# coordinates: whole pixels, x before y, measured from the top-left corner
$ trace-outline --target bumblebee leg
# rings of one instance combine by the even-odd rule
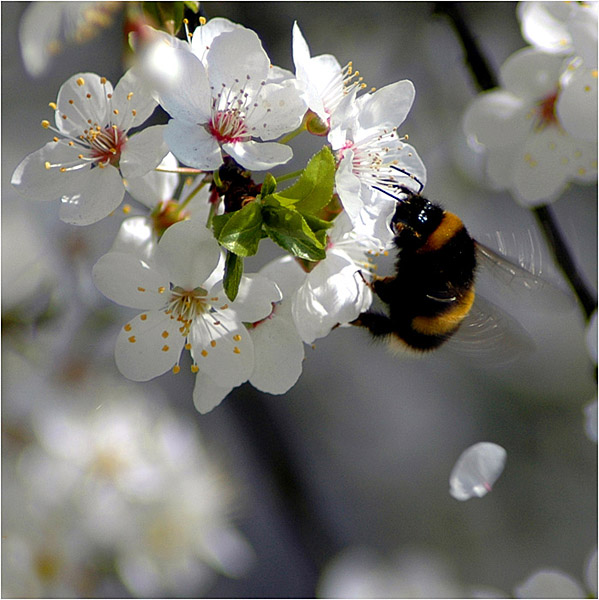
[[[373,312],[366,312],[360,314],[358,318],[351,322],[350,324],[368,329],[373,336],[378,337],[389,336],[393,331],[393,325],[391,319],[385,314]]]

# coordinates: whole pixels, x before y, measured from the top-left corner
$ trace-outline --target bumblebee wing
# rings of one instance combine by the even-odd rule
[[[534,302],[536,308],[558,310],[571,310],[575,304],[573,296],[563,289],[522,267],[480,243],[476,241],[476,251],[478,264],[493,275],[495,279],[499,281],[524,300]]]
[[[535,345],[527,331],[512,317],[490,302],[477,294],[474,304],[457,331],[445,344],[449,351],[483,363],[498,365],[506,364],[534,351]]]

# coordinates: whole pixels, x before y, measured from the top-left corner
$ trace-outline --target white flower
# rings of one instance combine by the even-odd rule
[[[351,63],[342,68],[336,58],[329,54],[311,57],[308,45],[303,36],[297,23],[294,21],[292,37],[292,50],[296,76],[302,87],[304,97],[309,109],[315,113],[328,131],[332,125],[332,118],[336,110],[345,96],[364,86],[358,72],[354,72]]]
[[[61,86],[56,103],[50,103],[55,110],[55,129],[46,120],[41,123],[59,134],[41,149],[29,155],[18,166],[12,176],[12,185],[27,198],[34,200],[60,200],[60,218],[66,222],[78,225],[87,225],[102,219],[119,206],[125,193],[122,177],[132,178],[141,176],[157,166],[168,151],[163,139],[164,126],[150,127],[130,137],[126,134],[129,130],[142,124],[154,110],[156,103],[131,69],[121,79],[114,90],[105,78],[92,73],[81,73],[73,76]]]
[[[258,37],[253,31],[239,26],[214,36],[203,61],[191,51],[189,45],[165,36],[148,33],[140,51],[140,66],[151,85],[156,89],[161,104],[172,118],[168,124],[165,137],[171,151],[182,163],[204,170],[216,170],[222,162],[222,152],[227,153],[248,170],[262,170],[288,162],[292,156],[291,147],[271,141],[299,126],[306,108],[294,83],[288,79],[278,83],[269,83],[270,61]]]
[[[119,304],[146,311],[125,325],[117,338],[115,356],[117,367],[126,377],[138,381],[147,381],[172,369],[178,373],[180,356],[183,348],[190,350],[193,361],[192,371],[199,374],[194,392],[194,402],[198,403],[204,388],[211,390],[211,384],[223,389],[231,389],[247,380],[254,368],[254,348],[243,322],[253,323],[270,315],[272,304],[280,299],[280,293],[275,284],[257,275],[247,275],[242,278],[237,299],[231,303],[223,292],[222,282],[215,281],[221,274],[215,273],[221,254],[218,244],[205,225],[187,219],[168,228],[158,243],[155,259],[149,263],[131,254],[111,252],[102,257],[93,268],[94,283],[102,293]]]
[[[472,143],[484,145],[487,161],[486,170],[492,184],[501,189],[508,189],[523,205],[536,205],[555,200],[562,192],[568,181],[590,182],[597,178],[597,149],[596,144],[569,134],[562,126],[555,108],[560,96],[560,76],[564,66],[562,57],[535,49],[528,48],[516,52],[505,62],[500,71],[501,89],[488,91],[480,95],[471,103],[464,117],[464,130]],[[581,111],[577,118],[582,124],[592,117]]]
[[[402,185],[419,192],[426,182],[426,170],[415,149],[405,142],[406,137],[398,137],[397,128],[405,119],[412,105],[415,93],[413,83],[406,80],[391,84],[372,93],[364,95],[352,102],[348,95],[339,109],[338,125],[330,131],[328,138],[339,162],[335,180],[336,188],[342,203],[358,234],[373,237],[383,247],[389,246],[393,236],[390,226]]]
[[[506,458],[506,452],[501,446],[488,442],[482,442],[472,445],[462,453],[455,465],[450,476],[450,494],[458,500],[466,500],[474,496],[481,497],[488,493],[503,470]]]

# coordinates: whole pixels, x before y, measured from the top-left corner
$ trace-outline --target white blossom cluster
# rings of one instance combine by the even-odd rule
[[[160,597],[183,593],[192,595],[211,586],[219,573],[232,577],[243,575],[255,558],[252,548],[231,522],[238,509],[238,490],[205,446],[194,423],[182,420],[160,397],[147,396],[130,383],[100,373],[84,380],[58,383],[31,371],[31,365],[10,352],[5,365],[10,374],[6,388],[9,394],[27,372],[27,395],[37,398],[30,425],[12,406],[4,414],[3,456],[4,484],[2,591],[3,597],[110,597],[112,589],[122,590],[124,585],[135,597]]]
[[[508,189],[517,201],[526,206],[535,206],[556,200],[563,192],[568,182],[591,182],[597,180],[597,56],[598,2],[520,2],[517,11],[523,36],[531,45],[512,54],[501,67],[499,74],[499,88],[484,92],[472,101],[464,117],[464,130],[472,145],[485,151],[488,180],[496,189]]]
[[[115,86],[95,73],[76,73],[63,84],[54,103],[54,122],[41,122],[55,137],[20,163],[12,176],[13,186],[27,199],[60,201],[60,219],[75,225],[89,225],[113,213],[122,203],[126,190],[143,208],[125,218],[110,252],[99,259],[93,270],[94,283],[103,294],[116,303],[142,311],[121,328],[114,353],[118,369],[131,380],[146,381],[171,370],[179,373],[182,350],[189,350],[195,380],[194,404],[201,413],[211,410],[234,388],[247,381],[264,392],[282,394],[295,384],[301,372],[305,345],[354,320],[371,305],[369,255],[390,247],[392,238],[390,223],[402,185],[420,191],[426,180],[425,168],[414,148],[397,131],[412,106],[415,93],[412,82],[405,80],[359,95],[364,86],[351,65],[343,67],[330,55],[312,57],[297,24],[293,27],[293,57],[295,74],[272,65],[256,33],[227,19],[215,18],[199,26],[183,40],[144,25],[133,36],[138,60]],[[286,142],[302,130],[326,137],[328,153],[313,171],[331,163],[329,190],[326,177],[316,177],[315,192],[301,179],[288,190],[300,189],[297,197],[276,196],[273,208],[265,201],[257,203],[266,171],[289,162],[294,152]],[[263,235],[249,217],[235,230],[236,224],[254,209],[252,215],[269,221],[271,237],[290,253],[256,273],[239,272],[233,295],[228,287],[229,262],[252,253]],[[234,246],[233,257],[214,227],[219,218],[230,218],[225,227]],[[169,114],[168,124],[144,126],[158,104]],[[316,210],[335,203],[327,217]],[[228,166],[234,165],[234,175],[227,181]]]

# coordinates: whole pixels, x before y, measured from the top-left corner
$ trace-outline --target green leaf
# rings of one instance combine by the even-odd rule
[[[223,283],[224,290],[230,301],[234,301],[238,293],[241,278],[243,274],[243,258],[229,251],[227,251],[225,262],[225,269]]]
[[[276,188],[276,180],[272,174],[267,173],[262,184],[261,190],[260,197],[263,198],[275,192]]]
[[[273,197],[283,206],[292,207],[305,214],[315,214],[330,202],[333,192],[335,176],[335,160],[329,148],[325,145],[318,153],[313,156],[295,184],[279,192],[274,193]]]
[[[228,250],[239,256],[245,257],[256,254],[260,240],[262,239],[262,221],[261,206],[255,202],[251,202],[241,209],[228,215],[223,215],[215,217],[213,226],[216,238],[220,244]],[[228,216],[226,220],[218,217],[223,217]]]
[[[213,233],[214,231],[214,237],[218,240],[221,232],[225,225],[230,219],[234,213],[226,213],[219,215],[214,215],[212,219]]]
[[[325,246],[327,236],[317,235],[312,231],[304,218],[299,212],[282,206],[278,207],[268,206],[263,209],[264,228],[269,237],[288,252],[297,257],[312,261],[322,260],[326,257]]]

